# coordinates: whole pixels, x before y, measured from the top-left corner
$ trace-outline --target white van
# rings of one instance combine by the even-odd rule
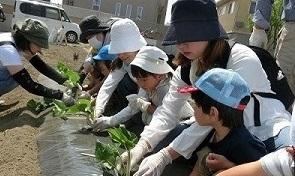
[[[30,18],[37,19],[47,24],[50,33],[51,33],[55,30],[59,29],[63,27],[63,28],[67,42],[72,43],[76,42],[80,39],[79,38],[81,32],[78,24],[74,23],[71,22],[64,10],[60,5],[56,5],[48,2],[43,1],[23,0],[16,0],[15,2],[13,15],[11,27],[13,28],[15,24],[17,24],[24,21],[25,19]]]

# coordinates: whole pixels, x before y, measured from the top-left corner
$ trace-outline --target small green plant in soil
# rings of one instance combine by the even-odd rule
[[[138,140],[135,134],[130,132],[123,127],[119,127],[117,128],[111,128],[107,130],[109,135],[114,143],[112,144],[104,144],[99,141],[97,141],[96,145],[95,154],[96,158],[102,165],[104,170],[115,171],[114,175],[118,174],[126,176],[130,176],[131,169],[130,166],[130,150],[134,147]],[[123,148],[128,154],[128,162],[126,166],[123,166],[123,172],[117,170],[116,166],[117,162],[121,162],[120,154],[119,151],[119,147]]]
[[[93,110],[91,105],[91,101],[86,99],[78,99],[74,105],[69,107],[66,106],[62,101],[58,100],[54,100],[53,103],[54,106],[53,111],[53,116],[62,118],[63,119],[67,119],[66,116],[70,115],[74,115],[81,114],[87,116],[93,116]]]
[[[43,101],[37,101],[33,99],[29,100],[26,105],[27,109],[34,113],[34,114],[38,114],[48,108],[54,105],[53,104],[53,103],[51,99],[48,99],[44,98]]]
[[[80,81],[80,76],[78,72],[75,71],[68,66],[63,63],[59,62],[57,66],[57,70],[64,76],[68,79],[65,84],[70,88],[77,87],[78,85],[79,79]]]

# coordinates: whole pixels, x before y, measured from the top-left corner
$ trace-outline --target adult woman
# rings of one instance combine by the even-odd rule
[[[177,92],[177,88],[189,85],[203,73],[211,68],[225,65],[227,69],[231,69],[239,73],[247,82],[251,91],[266,92],[271,92],[270,84],[258,58],[254,52],[249,48],[241,44],[237,44],[231,49],[227,41],[225,40],[226,36],[224,31],[219,23],[215,3],[211,0],[179,0],[172,6],[172,16],[171,23],[163,43],[165,45],[172,45],[176,44],[177,48],[184,57],[184,65],[178,68],[175,73],[169,92],[164,99],[162,108],[157,109],[149,126],[147,126],[141,136],[139,143],[131,152],[132,159],[139,162],[142,156],[155,147],[159,141],[163,139],[178,123],[175,113],[183,106],[184,100],[188,99],[189,95],[182,95]],[[254,105],[252,97],[244,113],[244,123],[248,130],[265,143],[269,152],[276,150],[278,148],[289,144],[289,139],[285,136],[289,131],[290,121],[289,123],[290,115],[279,100],[269,98],[257,97],[260,103],[260,114],[261,126],[255,126],[253,117]],[[212,128],[206,127],[201,127],[197,123],[193,123],[190,127],[186,129],[167,147],[143,160],[137,173],[137,175],[153,174],[158,175],[163,171],[164,167],[175,159],[182,155],[186,158],[189,158],[193,152],[200,144]],[[228,62],[222,63],[227,56]],[[188,76],[188,82],[185,78],[186,72]],[[229,56],[225,55],[229,52]]]
[[[138,92],[138,88],[136,84],[136,79],[132,76],[130,66],[129,64],[131,63],[140,49],[147,44],[145,40],[141,34],[136,24],[131,20],[126,18],[117,21],[112,25],[110,35],[111,35],[111,39],[109,53],[118,55],[118,59],[114,61],[111,73],[108,76],[101,87],[97,96],[95,110],[95,117],[100,117],[104,111],[107,104],[111,96],[117,87],[117,92],[123,97],[127,96],[127,95],[136,93]]]
[[[66,80],[66,78],[62,76],[52,68],[40,59],[38,53],[41,53],[41,48],[48,48],[48,40],[49,34],[48,30],[46,26],[43,22],[37,20],[31,19],[26,19],[20,28],[19,26],[16,27],[16,31],[11,35],[11,33],[4,33],[0,34],[0,41],[2,44],[0,47],[0,96],[9,92],[15,88],[20,85],[29,92],[40,96],[62,100],[69,105],[74,103],[74,99],[70,96],[60,90],[56,90],[50,89],[32,80],[31,76],[24,67],[21,58],[22,56],[27,60],[39,71],[46,76],[50,78],[60,84],[63,84]]]

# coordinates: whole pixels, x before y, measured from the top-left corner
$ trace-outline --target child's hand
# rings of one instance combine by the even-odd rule
[[[228,169],[236,165],[227,159],[227,158],[222,155],[217,154],[213,153],[209,153],[209,154],[206,159],[206,164],[209,169],[213,171],[216,171]]]

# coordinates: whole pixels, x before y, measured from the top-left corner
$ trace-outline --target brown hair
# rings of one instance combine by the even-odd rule
[[[197,71],[196,75],[198,76],[202,74],[208,70],[208,69],[218,67],[225,68],[227,63],[228,58],[230,53],[230,47],[227,41],[223,39],[219,39],[215,40],[209,41],[208,45],[205,50],[202,57],[201,58],[197,60]],[[172,61],[178,65],[182,65],[182,66],[190,64],[190,60],[180,53],[178,53],[175,58],[176,59]]]

